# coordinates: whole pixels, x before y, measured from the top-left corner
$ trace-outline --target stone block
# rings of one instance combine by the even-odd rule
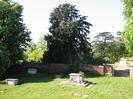
[[[9,78],[5,80],[6,84],[14,86],[18,84],[19,82],[19,80],[17,79],[11,78]]]

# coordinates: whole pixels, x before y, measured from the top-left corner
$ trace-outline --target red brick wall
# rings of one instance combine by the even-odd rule
[[[104,66],[104,73],[106,74],[113,75],[113,68],[114,67],[110,66],[106,65],[108,66]]]
[[[25,65],[22,67],[27,68],[33,67],[31,68],[37,68],[39,71],[44,72],[57,73],[61,73],[68,72],[69,68],[69,66],[65,64],[49,64],[35,63],[31,63],[27,64],[23,64]]]
[[[92,72],[98,74],[102,74],[100,75],[107,74],[112,75],[113,71],[113,67],[109,65],[82,65],[84,64],[80,65],[80,69],[84,71],[87,71]]]
[[[32,63],[24,65],[25,68],[33,67],[39,69],[40,71],[54,73],[60,73],[69,72],[69,65],[67,64],[48,64],[36,63],[30,64]],[[112,66],[108,65],[89,65],[81,64],[80,67],[81,72],[82,71],[93,72],[94,73],[103,75],[106,74],[112,75],[113,71],[113,70]]]
[[[65,64],[51,64],[50,68],[50,72],[53,73],[61,73],[68,72],[69,68],[69,66]]]

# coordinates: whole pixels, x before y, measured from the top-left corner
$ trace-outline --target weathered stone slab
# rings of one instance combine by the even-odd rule
[[[17,79],[11,78],[9,78],[5,80],[6,84],[14,86],[18,84],[19,82],[19,80]]]
[[[92,82],[84,81],[84,78],[82,74],[78,73],[73,73],[69,74],[70,76],[70,80],[68,81],[63,82],[63,84],[67,85],[80,86],[87,86],[91,84],[92,84]]]
[[[83,82],[83,78],[81,74],[77,73],[73,73],[69,74],[70,76],[70,81],[73,82],[82,83]]]
[[[37,73],[37,69],[35,68],[28,68],[28,72],[27,70],[28,74],[36,74]]]

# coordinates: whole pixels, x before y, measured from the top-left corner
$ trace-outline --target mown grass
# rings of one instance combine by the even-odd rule
[[[133,78],[131,77],[115,77],[105,76],[91,75],[87,75],[86,74],[85,79],[94,83],[96,83],[97,84],[88,87],[74,86],[67,86],[60,84],[63,82],[69,79],[68,77],[56,78],[56,76],[52,74],[42,74],[32,75],[22,74],[24,75],[19,75],[20,85],[14,86],[9,86],[4,84],[0,84],[0,99],[133,99]],[[77,94],[79,95],[74,95]]]

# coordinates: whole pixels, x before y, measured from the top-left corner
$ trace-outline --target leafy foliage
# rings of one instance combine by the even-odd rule
[[[47,46],[45,40],[44,42],[44,37],[42,37],[44,36],[40,37],[39,41],[36,43],[38,44],[36,44],[32,42],[31,41],[29,45],[31,46],[27,47],[27,51],[25,53],[25,57],[26,61],[31,62],[42,62],[43,56],[43,55],[47,50]]]
[[[10,53],[6,50],[7,49],[2,46],[0,46],[0,75],[4,74],[2,73],[5,72],[7,68],[11,65],[12,65],[12,63],[10,59],[9,60],[9,55]]]
[[[0,61],[0,65],[2,69],[0,71],[2,73],[6,70],[9,65],[18,63],[19,61],[23,59],[23,50],[24,52],[26,45],[27,47],[27,41],[30,41],[30,36],[29,38],[30,33],[27,29],[24,23],[23,22],[22,15],[21,15],[23,8],[17,3],[11,2],[8,0],[1,0],[0,3],[0,49],[1,53],[0,55],[1,59]]]
[[[106,52],[109,45],[110,44],[113,42],[114,36],[109,32],[103,32],[101,33],[100,33],[94,37],[93,46],[93,51],[94,55],[93,53],[94,57],[94,61],[95,60],[99,63],[107,62],[106,61],[105,57],[106,59]]]
[[[91,24],[86,21],[86,17],[78,14],[79,11],[75,9],[75,6],[68,4],[64,4],[60,5],[56,8],[53,11],[50,15],[50,21],[51,25],[49,29],[50,34],[46,35],[46,39],[48,46],[48,52],[44,55],[44,59],[49,63],[75,63],[79,62],[84,63],[91,58],[90,50],[91,52],[91,46],[89,42],[88,41],[89,38],[88,37],[89,31]]]
[[[28,55],[27,61],[30,62],[41,62],[43,58],[44,51],[42,50],[35,50],[30,53]]]
[[[114,40],[114,36],[109,32],[101,32],[103,33],[99,33],[96,37],[95,35],[95,40],[93,42],[93,48],[94,58],[95,62],[100,63],[104,63],[108,62],[109,63],[113,63],[119,60],[123,55],[127,54],[127,52],[125,48],[125,45],[121,36],[121,32],[117,32],[117,34],[118,34],[116,38]]]
[[[124,40],[126,47],[130,53],[133,53],[133,0],[122,0],[124,4],[124,11],[123,11],[125,18],[126,22],[123,34],[124,38]]]

